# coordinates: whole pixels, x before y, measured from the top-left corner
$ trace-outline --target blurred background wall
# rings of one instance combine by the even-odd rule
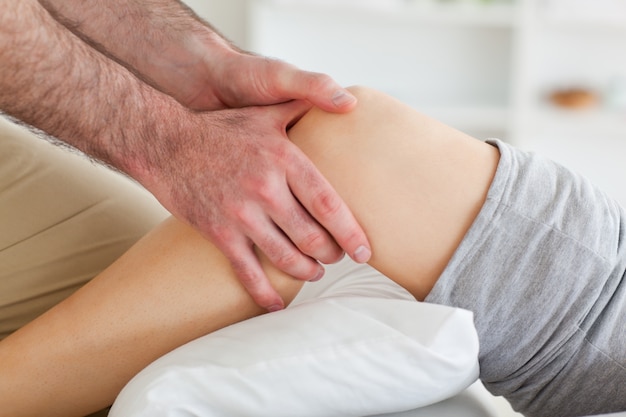
[[[586,175],[626,205],[626,162],[626,52],[626,1],[622,0],[187,0],[188,4],[234,42],[244,48],[288,61],[306,69],[326,72],[345,85],[362,84],[384,90],[418,109],[479,138],[499,137],[525,149],[539,151]]]
[[[230,40],[239,46],[244,47],[246,43],[246,33],[248,0],[182,0],[192,8],[202,17],[208,21]]]

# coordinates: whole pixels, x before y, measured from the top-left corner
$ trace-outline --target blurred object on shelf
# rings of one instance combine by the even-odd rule
[[[614,23],[626,24],[626,1],[622,0],[543,0],[542,9],[545,15],[550,18],[555,20],[587,22]]]
[[[578,109],[589,108],[595,106],[599,103],[599,98],[597,93],[590,89],[582,88],[567,88],[569,89],[554,90],[550,95],[550,101],[554,104],[559,107],[573,109]]]
[[[605,111],[619,112],[626,111],[626,76],[616,75],[610,79],[606,87],[601,91],[597,91],[591,88],[581,87],[561,88],[555,89],[548,94],[549,101],[555,106],[566,109],[587,109],[595,107]]]

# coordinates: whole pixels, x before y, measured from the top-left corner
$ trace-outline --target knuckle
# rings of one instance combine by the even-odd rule
[[[235,234],[232,229],[222,224],[209,224],[207,230],[208,230],[208,234],[214,242],[220,246],[230,246],[234,242],[235,238]]]
[[[272,150],[274,155],[274,163],[280,166],[283,166],[295,162],[298,156],[296,152],[294,152],[297,148],[292,142],[288,141],[284,141],[276,145]]]
[[[278,191],[273,183],[269,181],[259,181],[256,188],[256,192],[260,200],[263,204],[267,205],[273,202],[276,198]]]
[[[275,172],[267,172],[263,173],[257,173],[248,177],[245,181],[245,186],[246,192],[249,197],[248,201],[255,200],[263,204],[270,204],[274,202],[280,194],[280,189],[281,183],[279,179],[279,175]],[[240,211],[245,210],[245,207],[238,207]],[[275,167],[279,162],[275,162]]]
[[[250,173],[246,173],[246,175],[242,175],[239,180],[241,186],[245,192],[251,192],[249,191],[255,192],[260,186],[263,183],[264,177],[261,173],[263,168],[257,167],[257,172]]]
[[[295,268],[294,267],[298,262],[300,253],[295,249],[286,244],[279,239],[268,237],[261,242],[259,247],[266,255],[274,265],[285,272],[293,274]]]
[[[326,233],[322,232],[314,232],[316,233],[311,233],[305,237],[299,247],[302,252],[312,257],[325,264],[330,264],[339,260],[343,255],[343,251],[334,241],[330,239]]]
[[[257,289],[262,278],[258,276],[245,260],[239,258],[235,258],[230,260],[232,269],[236,274],[239,280],[242,284],[250,293],[254,293]]]
[[[282,250],[277,256],[274,261],[275,265],[282,270],[288,272],[294,270],[300,259],[300,256],[297,250]]]
[[[239,225],[243,226],[244,230],[256,227],[256,217],[252,209],[246,205],[242,205],[235,208],[231,209],[231,215],[235,223]],[[233,233],[232,231],[229,233]]]
[[[339,198],[334,192],[328,191],[321,191],[313,198],[312,202],[313,214],[324,219],[330,218],[339,213],[342,206],[342,202]]]
[[[322,249],[323,249],[327,246],[328,242],[326,238],[326,234],[322,232],[318,231],[314,231],[307,234],[298,242],[298,246],[302,252],[311,255],[318,253]]]
[[[299,72],[297,67],[280,59],[265,57],[263,59],[265,70],[265,76],[261,82],[263,85],[263,89],[267,94],[268,96],[280,98],[284,96],[285,92],[289,90],[288,84],[288,80],[292,79],[293,75]]]
[[[308,81],[311,88],[317,88],[324,89],[329,88],[335,84],[333,78],[328,75],[323,73],[309,72],[309,77]]]
[[[266,211],[275,212],[279,212],[281,213],[285,211],[284,205],[286,204],[284,198],[289,192],[288,186],[286,180],[282,180],[277,176],[272,177],[268,177],[261,181],[257,182],[255,190],[254,189],[255,198],[259,205]]]
[[[270,286],[268,287],[269,282],[265,276],[255,273],[254,268],[250,268],[244,260],[239,259],[239,260],[231,260],[231,265],[237,276],[239,281],[252,298],[256,304],[264,308],[268,308],[273,305],[280,304],[277,300],[277,296]]]

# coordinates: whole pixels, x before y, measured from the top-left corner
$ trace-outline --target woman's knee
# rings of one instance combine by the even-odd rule
[[[373,251],[372,265],[420,298],[426,295],[452,255],[482,205],[498,162],[498,150],[427,116],[383,93],[365,87],[352,87],[351,91],[359,101],[355,109],[347,114],[330,114],[314,108],[290,130],[290,137],[312,160],[344,199],[369,236]]]

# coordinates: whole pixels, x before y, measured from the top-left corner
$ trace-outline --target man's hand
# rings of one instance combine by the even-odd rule
[[[196,115],[207,125],[199,125],[196,136],[182,138],[173,154],[158,163],[159,169],[154,171],[147,186],[171,212],[190,223],[213,241],[226,255],[243,284],[258,304],[270,310],[283,308],[283,301],[266,278],[254,249],[255,245],[280,269],[302,280],[316,280],[322,277],[323,268],[316,260],[327,264],[341,259],[344,249],[361,263],[369,258],[369,246],[364,233],[344,203],[312,163],[286,136],[287,126],[311,107],[306,101],[295,101],[274,106],[217,111]]]
[[[129,174],[147,187],[173,214],[197,228],[225,253],[245,286],[260,305],[273,309],[282,307],[282,301],[270,286],[253,251],[253,243],[281,269],[301,279],[319,279],[323,268],[315,261],[332,262],[340,258],[343,250],[360,263],[368,260],[371,249],[364,233],[334,190],[311,163],[286,137],[286,127],[312,104],[333,112],[350,111],[357,101],[328,76],[302,71],[288,64],[240,52],[178,1],[129,2],[125,0],[86,2],[78,0],[40,0],[47,12],[34,0],[12,0],[5,14],[0,15],[0,54],[3,70],[0,74],[0,108]]]
[[[177,84],[177,89],[171,93],[176,99],[189,108],[200,110],[275,104],[295,99],[307,100],[314,105],[328,112],[348,112],[356,106],[356,99],[328,75],[319,73],[304,71],[283,61],[241,52],[230,49],[217,48],[207,53],[208,57],[189,70],[188,77]]]
[[[191,156],[202,156],[193,164],[185,165],[184,170],[175,174],[178,181],[182,179],[193,192],[189,195],[177,197],[171,210],[203,233],[225,253],[241,281],[258,304],[271,310],[283,308],[282,301],[267,279],[253,250],[253,243],[280,269],[300,279],[314,280],[321,278],[323,271],[317,260],[329,264],[340,259],[344,250],[357,262],[367,262],[371,254],[369,243],[364,233],[343,201],[312,163],[286,136],[286,127],[313,104],[330,112],[346,112],[356,107],[356,99],[327,75],[302,71],[284,62],[235,52],[216,60],[206,79],[194,78],[199,84],[193,85],[191,76],[184,85],[194,94],[176,97],[179,102],[194,109],[242,108],[210,112],[222,122],[213,129],[219,135],[210,137],[206,152],[189,149]],[[169,184],[173,191],[179,195],[177,184]],[[204,194],[199,200],[193,195],[204,190]],[[177,92],[184,93],[183,84],[179,84]]]

